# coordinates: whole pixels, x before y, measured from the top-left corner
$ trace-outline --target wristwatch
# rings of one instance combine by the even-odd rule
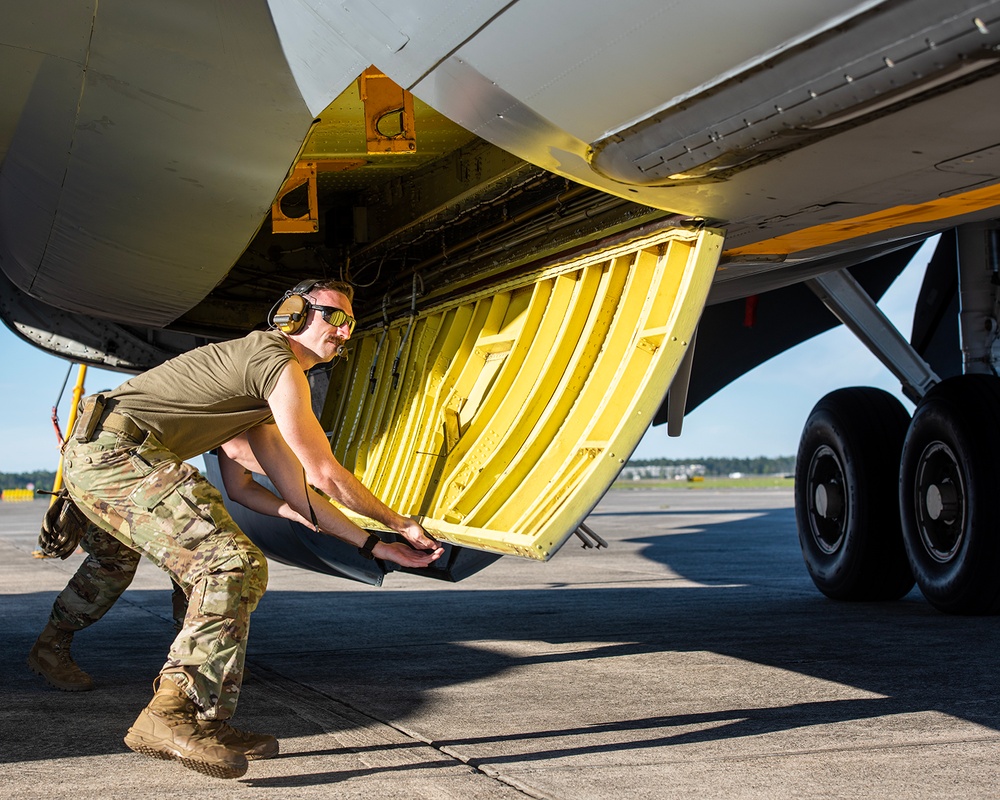
[[[370,560],[374,560],[373,550],[375,546],[381,543],[381,539],[374,533],[368,531],[368,538],[364,544],[358,548],[359,553],[365,558]]]

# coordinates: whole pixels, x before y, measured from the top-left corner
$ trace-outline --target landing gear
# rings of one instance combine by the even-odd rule
[[[1000,222],[968,223],[942,236],[927,269],[914,320],[914,345],[904,339],[847,271],[821,275],[806,282],[818,297],[899,379],[903,393],[918,405],[908,428],[902,408],[896,409],[875,389],[849,389],[831,393],[816,405],[802,435],[796,471],[796,510],[800,540],[809,571],[820,590],[837,599],[887,599],[904,594],[907,585],[898,553],[906,552],[905,567],[930,603],[941,612],[1000,615],[1000,376]]]
[[[918,586],[930,603],[941,611],[959,614],[1000,614],[1000,502],[1000,377],[979,374],[960,376],[941,382],[922,399],[915,413],[902,450],[899,496],[905,546]]]
[[[800,440],[795,473],[795,505],[800,543],[808,571],[818,589],[829,597],[842,600],[892,600],[903,596],[912,588],[914,579],[903,547],[897,498],[897,476],[909,415],[898,400],[883,390],[865,387],[836,390],[822,398],[811,412]]]

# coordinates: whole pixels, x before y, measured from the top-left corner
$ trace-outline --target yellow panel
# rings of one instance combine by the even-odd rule
[[[569,537],[609,487],[652,420],[689,345],[712,280],[724,238],[719,231],[667,229],[573,259],[552,261],[492,287],[435,306],[381,328],[355,332],[349,369],[335,369],[323,416],[337,456],[394,509],[417,518],[436,537],[460,545],[545,560]]]

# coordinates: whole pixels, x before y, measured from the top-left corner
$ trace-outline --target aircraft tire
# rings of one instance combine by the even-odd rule
[[[803,557],[810,575],[818,589],[831,599],[854,601],[880,601],[897,599],[907,594],[915,583],[902,541],[897,484],[901,451],[910,416],[897,398],[882,390],[869,387],[851,387],[833,391],[822,398],[811,411],[800,439],[795,472],[795,511]]]
[[[907,434],[902,453],[899,491],[904,541],[917,584],[928,601],[940,611],[955,614],[1000,614],[1000,505],[997,494],[1000,483],[1000,378],[990,375],[971,374],[953,377],[938,384],[920,401]]]

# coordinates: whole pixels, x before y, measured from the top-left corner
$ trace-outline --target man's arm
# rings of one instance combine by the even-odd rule
[[[254,462],[274,483],[281,497],[276,497],[258,484],[259,488],[272,496],[276,501],[285,502],[301,521],[310,526],[310,504],[317,520],[317,530],[337,537],[357,547],[364,545],[368,540],[368,534],[352,522],[320,494],[307,485],[303,468],[275,425],[256,426],[245,434]],[[434,543],[429,551],[415,550],[401,542],[382,543],[376,545],[372,553],[377,558],[388,560],[406,567],[425,567],[440,557],[444,549]],[[238,455],[238,444],[227,443],[222,449]]]
[[[403,536],[416,547],[427,549],[436,547],[436,542],[429,538],[417,523],[395,512],[377,498],[348,470],[341,465],[332,454],[327,438],[312,409],[308,382],[302,370],[294,363],[290,362],[283,371],[268,401],[278,428],[284,440],[306,472],[308,482],[347,508],[382,523]]]
[[[218,458],[221,475],[227,493],[232,500],[259,513],[291,520],[307,525],[311,525],[310,521],[298,513],[284,500],[254,480],[252,476],[253,471],[262,472],[245,437],[241,436],[232,442],[225,445],[220,449]]]

